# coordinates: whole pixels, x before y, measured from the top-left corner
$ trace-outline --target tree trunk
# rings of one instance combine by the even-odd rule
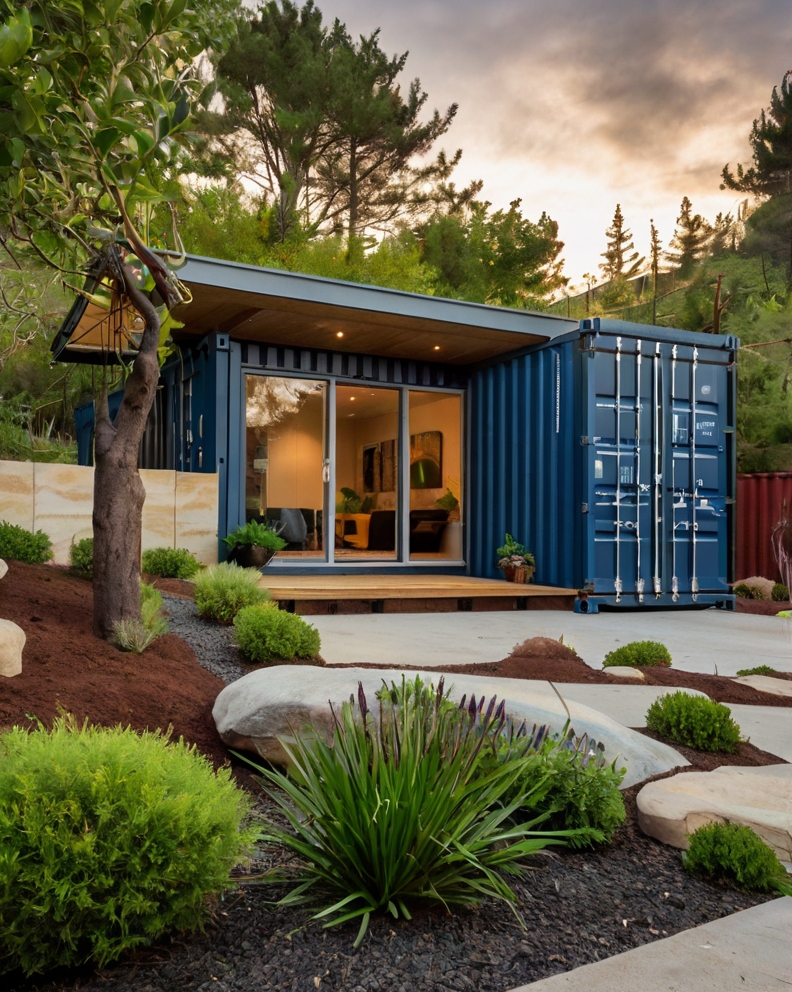
[[[350,154],[349,193],[349,217],[348,228],[349,246],[350,250],[357,231],[358,215],[358,180],[357,171],[358,167],[357,158],[357,149],[356,140],[352,139],[351,143]]]
[[[140,618],[140,562],[143,506],[145,491],[138,470],[139,446],[154,398],[159,378],[158,351],[160,320],[153,303],[135,285],[128,271],[124,267],[125,291],[134,308],[144,317],[145,325],[141,345],[126,383],[124,397],[113,425],[110,421],[105,383],[96,416],[93,527],[94,542],[93,557],[93,631],[98,638],[111,639],[117,621]]]

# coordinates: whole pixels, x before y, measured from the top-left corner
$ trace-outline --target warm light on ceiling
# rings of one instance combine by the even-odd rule
[[[336,337],[338,338],[342,338],[344,337],[344,333],[343,331],[340,331],[336,332]]]
[[[351,396],[350,399],[350,401],[355,401],[356,398],[353,396]]]
[[[439,351],[440,350],[440,346],[439,345],[435,345],[434,348],[435,351]]]

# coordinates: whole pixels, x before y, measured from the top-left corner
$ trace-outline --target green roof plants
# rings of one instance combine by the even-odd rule
[[[760,891],[776,890],[785,895],[792,895],[792,883],[772,848],[763,841],[750,827],[727,822],[706,824],[689,836],[689,849],[683,856],[684,866],[691,872],[714,880],[727,879],[746,889]]]
[[[729,708],[706,697],[692,695],[682,690],[660,696],[649,708],[646,715],[646,726],[668,740],[700,750],[715,752],[735,752],[741,740],[739,727],[733,719]]]
[[[184,742],[169,742],[162,734],[77,724],[70,716],[55,719],[51,732],[42,726],[31,732],[16,727],[0,737],[0,973],[19,968],[29,976],[60,966],[75,966],[90,962],[102,966],[149,943],[169,929],[193,929],[203,921],[208,896],[231,887],[228,873],[251,849],[252,833],[240,827],[251,806],[248,799],[233,783],[226,768],[215,772],[209,761]]]
[[[233,621],[237,643],[246,659],[255,663],[314,658],[319,653],[320,639],[318,631],[299,616],[279,609],[276,603],[271,602],[258,606],[248,606],[239,611]]]
[[[51,539],[40,529],[34,533],[23,528],[5,521],[0,521],[0,558],[7,560],[16,560],[28,564],[42,564],[53,558]]]
[[[292,760],[289,774],[260,769],[291,828],[287,829],[268,821],[264,837],[287,847],[300,863],[290,876],[295,885],[281,904],[313,903],[320,907],[314,916],[330,926],[354,919],[361,921],[355,945],[363,940],[371,913],[382,911],[410,920],[413,900],[435,900],[445,907],[473,905],[490,896],[513,906],[515,898],[506,877],[521,872],[520,861],[549,844],[562,842],[564,834],[535,833],[532,822],[516,826],[509,820],[534,790],[546,790],[545,774],[527,775],[529,768],[541,762],[530,737],[511,736],[504,747],[497,746],[506,725],[505,702],[454,704],[446,699],[442,678],[436,691],[419,680],[404,681],[381,690],[376,720],[359,683],[356,704],[350,700],[334,711],[334,737],[331,744],[314,733],[296,733],[293,740],[281,742]]]
[[[615,649],[607,654],[603,661],[603,667],[634,666],[655,666],[670,667],[672,663],[671,655],[666,646],[659,642],[648,640],[631,642]]]
[[[240,609],[249,606],[261,605],[270,599],[269,591],[260,586],[261,574],[256,568],[244,569],[226,561],[214,566],[210,566],[195,577],[195,602],[201,616],[216,623],[229,626]]]

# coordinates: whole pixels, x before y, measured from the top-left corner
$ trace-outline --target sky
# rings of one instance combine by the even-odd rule
[[[426,109],[460,104],[456,120],[442,142],[449,152],[462,147],[464,155],[455,177],[458,187],[477,177],[484,181],[483,197],[499,208],[520,197],[524,214],[534,221],[545,211],[558,222],[566,261],[564,272],[578,287],[585,272],[597,273],[605,243],[605,231],[619,202],[641,255],[648,252],[650,218],[654,218],[665,246],[672,235],[682,196],[690,196],[695,211],[712,220],[719,211],[735,213],[741,197],[719,189],[721,167],[750,161],[749,137],[752,122],[792,64],[792,6],[785,0],[463,0],[316,0],[327,21],[342,20],[354,36],[381,28],[382,49],[391,54],[407,51],[406,80],[418,77],[429,96]]]

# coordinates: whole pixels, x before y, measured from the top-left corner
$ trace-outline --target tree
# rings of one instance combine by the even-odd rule
[[[653,219],[650,219],[650,259],[652,279],[652,325],[656,324],[657,318],[658,282],[661,251],[661,243],[658,231],[654,224]]]
[[[405,99],[395,81],[406,64],[407,53],[389,58],[379,46],[379,29],[367,38],[362,36],[356,45],[349,38],[336,52],[329,124],[333,139],[318,162],[314,188],[321,206],[320,220],[331,222],[335,230],[345,229],[350,242],[367,228],[389,229],[397,219],[407,220],[432,202],[432,186],[447,181],[462,155],[459,150],[450,159],[442,152],[435,160],[414,167],[414,158],[426,156],[438,138],[448,131],[458,109],[454,103],[442,115],[437,109],[426,123],[419,119],[428,98],[417,79],[411,82]]]
[[[424,260],[439,273],[437,294],[497,305],[524,308],[542,306],[542,300],[569,281],[561,274],[563,241],[558,240],[558,224],[543,213],[536,224],[522,216],[520,199],[511,202],[509,209],[490,213],[490,203],[474,201],[465,213],[456,215],[439,215],[419,228]]]
[[[700,214],[694,214],[691,201],[685,196],[681,203],[680,214],[677,219],[677,228],[669,244],[669,249],[666,253],[666,258],[679,269],[681,275],[685,277],[689,275],[694,264],[706,254],[712,235],[712,227]]]
[[[239,35],[217,62],[218,82],[225,101],[223,113],[203,114],[200,121],[203,132],[218,143],[225,159],[253,179],[274,202],[279,240],[284,241],[295,230],[310,171],[318,159],[337,138],[327,126],[331,88],[338,83],[340,70],[336,63],[339,46],[348,41],[345,29],[337,20],[329,32],[322,24],[322,14],[310,0],[301,8],[289,0],[270,0],[251,18],[241,22]]]
[[[792,193],[792,69],[785,74],[782,81],[780,94],[777,87],[773,88],[770,104],[767,112],[763,109],[754,121],[749,139],[753,153],[753,165],[747,169],[738,163],[736,174],[732,173],[727,164],[723,169],[721,189],[731,189],[763,197],[771,197]]]
[[[80,293],[121,313],[130,305],[144,320],[142,339],[126,383],[124,398],[114,423],[110,421],[105,387],[96,416],[94,512],[94,632],[109,638],[117,621],[140,615],[139,571],[143,488],[137,469],[138,448],[159,379],[157,350],[169,310],[187,297],[174,274],[146,245],[136,222],[137,209],[163,199],[155,184],[185,135],[191,102],[201,98],[204,86],[193,67],[197,56],[227,31],[235,0],[170,0],[28,0],[23,7],[15,0],[0,0],[0,124],[6,140],[0,148],[0,239],[12,259],[17,244],[60,272]],[[155,288],[164,304],[158,311],[150,292]]]
[[[611,226],[606,230],[607,246],[606,251],[601,255],[606,261],[599,266],[608,280],[629,279],[638,273],[645,260],[634,247],[631,233],[625,226],[620,204],[617,204]]]

